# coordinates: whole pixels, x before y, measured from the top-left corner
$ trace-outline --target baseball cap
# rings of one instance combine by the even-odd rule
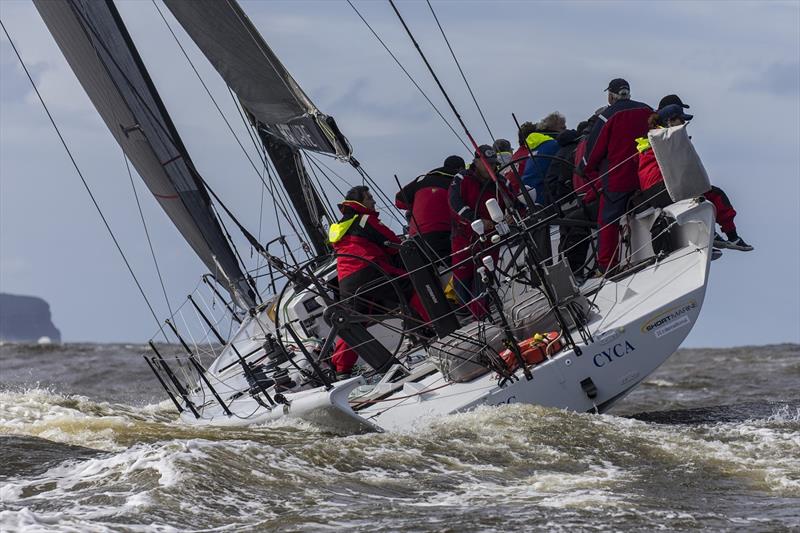
[[[684,114],[682,106],[675,104],[669,104],[658,110],[659,119],[662,124],[666,125],[670,119],[676,118],[680,118],[687,122],[693,118],[693,115]]]
[[[481,153],[490,163],[497,163],[497,154],[495,150],[492,146],[486,145],[480,145],[475,153],[475,159],[480,159]]]
[[[497,152],[509,152],[513,151],[510,141],[506,139],[496,139],[493,144],[494,147]]]
[[[455,155],[451,155],[444,160],[444,167],[448,169],[455,170],[460,170],[465,168],[465,163],[464,159],[459,156]]]
[[[665,96],[659,101],[658,109],[661,109],[669,105],[674,104],[686,109],[690,108],[690,106],[683,103],[679,96],[674,94],[669,95]]]
[[[608,87],[604,90],[616,94],[630,94],[630,87],[627,81],[621,78],[617,78],[610,81]]]

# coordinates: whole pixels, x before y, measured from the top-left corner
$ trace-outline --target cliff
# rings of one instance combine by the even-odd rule
[[[0,341],[25,342],[35,342],[43,336],[49,337],[54,342],[60,342],[61,338],[60,332],[52,322],[49,304],[43,299],[37,297],[16,295],[0,293]]]

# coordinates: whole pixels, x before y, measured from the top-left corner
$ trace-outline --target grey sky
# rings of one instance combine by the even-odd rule
[[[607,80],[622,76],[631,83],[634,98],[655,105],[663,94],[679,93],[696,117],[689,129],[714,183],[726,190],[736,207],[739,232],[757,248],[750,254],[729,252],[713,265],[705,307],[687,344],[705,347],[800,340],[800,95],[800,4],[796,2],[551,2],[435,2],[435,6],[496,136],[515,139],[512,111],[522,120],[535,120],[556,109],[565,114],[571,127],[604,103]],[[46,297],[65,340],[145,340],[156,328],[3,35],[0,56],[0,291]],[[337,120],[365,168],[393,195],[393,173],[406,180],[435,166],[450,153],[467,154],[345,2],[241,2],[257,27],[314,102]],[[0,13],[158,312],[166,313],[120,150],[86,96],[32,5],[26,1],[2,0]],[[197,167],[249,227],[257,233],[261,193],[259,181],[149,1],[118,1],[121,13]],[[179,302],[197,283],[204,269],[139,180],[134,177],[172,302]],[[477,138],[490,140],[424,2],[400,2],[400,8]],[[357,6],[450,120],[455,123],[386,2],[360,2]],[[180,29],[179,36],[242,138],[247,137],[222,81]],[[262,237],[277,235],[274,215],[266,210]],[[353,174],[341,164],[327,162],[350,178]]]

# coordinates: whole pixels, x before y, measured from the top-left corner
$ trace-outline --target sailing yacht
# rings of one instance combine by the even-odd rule
[[[535,231],[565,223],[562,212],[574,198],[558,201],[555,212],[537,209],[524,190],[520,208],[500,209],[496,201],[490,206],[498,226],[492,233],[473,227],[486,249],[476,259],[492,309],[485,319],[465,318],[446,297],[441,282],[449,270],[438,268],[414,239],[404,240],[399,256],[432,321],[414,324],[403,301],[397,308],[365,313],[353,298],[340,298],[336,285],[336,257],[326,241],[327,226],[334,221],[326,213],[322,193],[304,165],[304,153],[326,154],[354,167],[364,179],[369,179],[333,118],[321,112],[298,85],[235,0],[163,0],[167,7],[233,92],[288,197],[309,258],[297,260],[283,236],[266,245],[257,240],[222,201],[194,165],[112,0],[34,0],[36,7],[101,117],[167,215],[210,272],[203,278],[235,330],[227,339],[211,309],[190,296],[189,301],[209,337],[214,360],[204,365],[197,343],[187,342],[171,316],[165,322],[184,353],[153,342],[145,358],[185,423],[223,426],[260,424],[285,418],[302,419],[339,433],[409,429],[441,416],[491,404],[528,403],[587,412],[606,412],[653,372],[681,345],[699,316],[706,290],[714,233],[714,208],[702,199],[702,183],[687,193],[671,195],[674,203],[663,209],[634,209],[625,214],[620,270],[579,286],[561,253],[545,261],[532,236]],[[270,270],[270,283],[262,288],[240,260],[220,213],[240,231]],[[359,356],[361,372],[340,381],[327,364],[335,338],[343,338]],[[532,338],[540,356],[531,360],[520,346]],[[396,288],[397,281],[386,274],[381,282]]]

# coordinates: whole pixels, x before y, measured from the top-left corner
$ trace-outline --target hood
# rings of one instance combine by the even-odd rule
[[[534,150],[539,146],[544,143],[548,141],[554,140],[553,137],[538,132],[534,132],[526,137],[526,142],[529,149]]]
[[[352,200],[346,200],[341,203],[337,205],[341,213],[346,216],[351,216],[354,214],[364,214],[373,215],[377,216],[379,214],[375,211],[370,209],[364,205],[359,202]]]
[[[568,129],[559,134],[556,140],[560,146],[565,146],[576,143],[580,140],[580,136],[576,130]]]

